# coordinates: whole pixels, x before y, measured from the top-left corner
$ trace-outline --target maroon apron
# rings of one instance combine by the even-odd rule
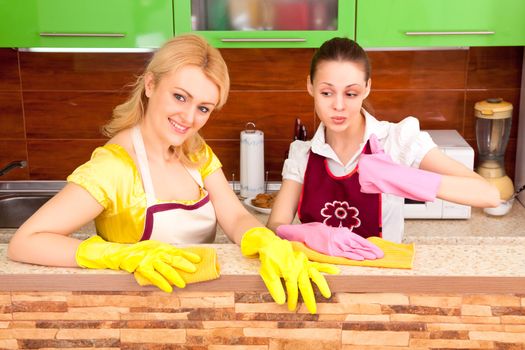
[[[338,227],[347,227],[355,233],[363,237],[382,236],[381,194],[369,194],[361,192],[358,177],[357,166],[351,173],[344,176],[338,177],[331,173],[326,158],[310,151],[298,208],[298,215],[301,223],[316,222],[321,222],[329,226]],[[368,141],[363,151],[366,155],[371,153]]]

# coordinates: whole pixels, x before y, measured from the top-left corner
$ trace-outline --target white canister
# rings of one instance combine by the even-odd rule
[[[251,122],[246,124],[246,129],[241,132],[240,137],[240,195],[243,197],[253,197],[260,193],[264,193],[264,133],[259,130],[255,130],[255,124]]]

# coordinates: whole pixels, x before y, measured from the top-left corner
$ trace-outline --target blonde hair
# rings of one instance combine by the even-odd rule
[[[165,75],[188,65],[193,65],[201,68],[203,72],[219,89],[219,99],[216,109],[220,109],[226,103],[230,83],[227,66],[219,51],[211,46],[206,40],[196,34],[184,34],[171,39],[155,52],[145,70],[134,82],[131,94],[127,101],[115,107],[111,121],[102,127],[103,134],[111,138],[119,132],[137,125],[143,120],[148,103],[148,99],[145,94],[144,76],[151,72],[155,87]],[[197,133],[188,139],[180,147],[173,147],[175,153],[185,165],[194,165],[199,164],[206,159],[196,159],[195,154],[203,154],[205,143],[201,136]]]

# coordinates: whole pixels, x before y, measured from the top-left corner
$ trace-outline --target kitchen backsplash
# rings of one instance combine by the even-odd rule
[[[107,142],[98,130],[110,118],[113,107],[124,101],[129,90],[128,86],[143,69],[151,54],[32,53],[0,48],[0,167],[13,160],[28,160],[28,168],[14,170],[1,179],[64,179],[77,166],[89,159],[92,149]],[[409,115],[417,117],[423,129],[457,129],[476,151],[474,103],[488,97],[501,97],[514,104],[513,125],[506,157],[506,171],[513,177],[514,169],[523,51],[523,47],[483,47],[462,50],[424,51],[369,51],[372,62],[372,92],[368,100],[377,118],[396,122]],[[313,49],[221,49],[222,53],[229,67],[232,83],[229,99],[225,107],[212,115],[202,134],[220,158],[227,178],[239,179],[239,135],[247,122],[254,122],[265,134],[266,169],[270,171],[270,180],[279,180],[284,156],[293,137],[294,120],[299,116],[307,127],[310,138],[318,124],[313,112],[313,103],[305,88],[306,78]]]

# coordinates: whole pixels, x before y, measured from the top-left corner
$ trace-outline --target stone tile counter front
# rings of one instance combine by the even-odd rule
[[[516,206],[507,218],[489,218],[476,211],[472,219],[464,221],[407,221],[407,240],[416,243],[416,254],[413,270],[344,266],[338,276],[326,276],[333,293],[329,300],[318,295],[318,313],[312,316],[301,303],[296,313],[288,311],[286,305],[278,305],[273,302],[258,274],[259,260],[242,257],[239,247],[230,243],[208,245],[216,249],[221,267],[221,277],[217,280],[192,285],[169,294],[157,290],[153,287],[139,287],[130,274],[117,271],[70,268],[51,268],[11,262],[6,257],[6,244],[0,244],[0,349],[112,348],[129,349],[253,349],[362,349],[366,350],[437,349],[525,349],[525,208]],[[492,236],[487,230],[497,230]]]

